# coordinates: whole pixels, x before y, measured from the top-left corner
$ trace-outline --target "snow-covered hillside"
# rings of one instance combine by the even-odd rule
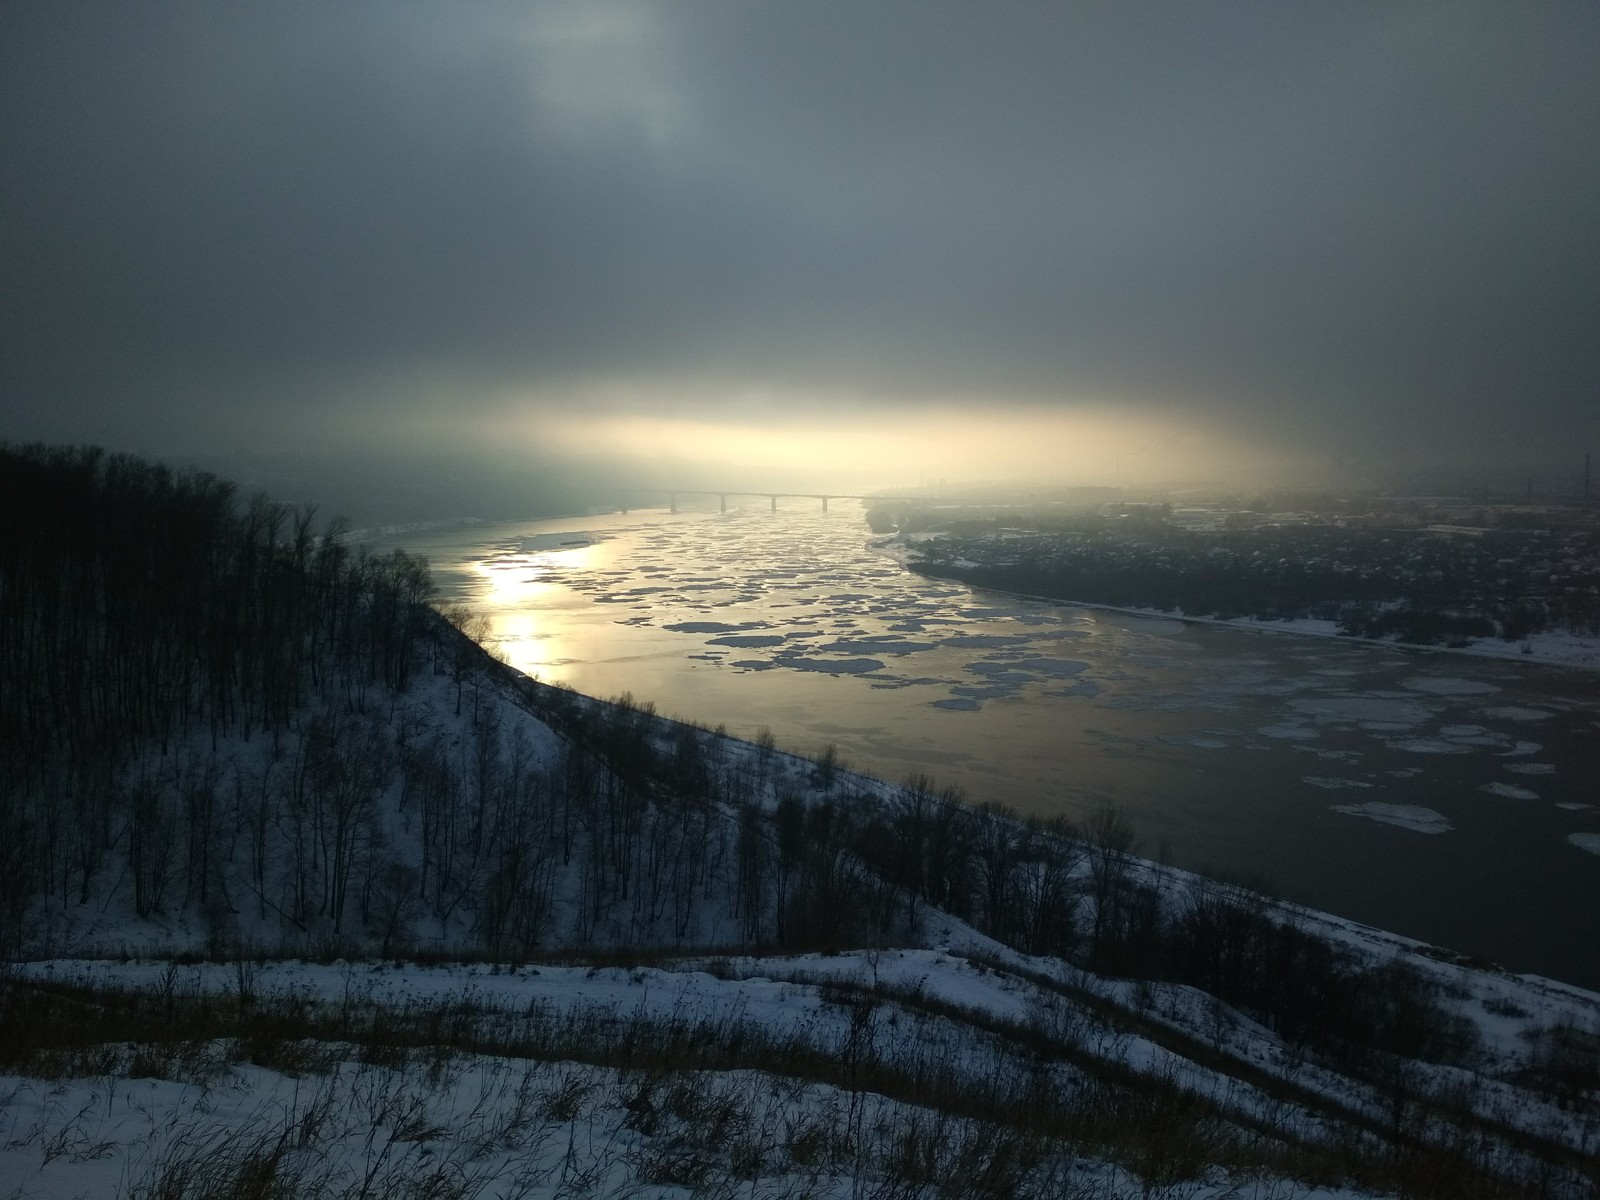
[[[851,773],[831,749],[811,760],[662,717],[628,699],[590,699],[524,678],[427,605],[427,565],[402,553],[372,559],[262,499],[240,512],[227,485],[89,451],[1,450],[16,504],[31,506],[0,551],[0,1196],[1268,1196],[1382,1194],[1441,1197],[1591,1196],[1600,1182],[1600,996],[1495,968],[1139,858],[1132,826],[1111,807],[1076,825],[970,804],[924,775],[886,782]]]
[[[209,890],[184,881],[188,840],[174,824],[173,865],[157,903],[139,913],[125,851],[108,854],[82,898],[39,897],[27,952],[8,977],[9,1029],[44,1027],[8,1055],[0,1175],[29,1195],[137,1193],[264,1161],[304,1194],[733,1194],[1350,1195],[1411,1187],[1391,1160],[1489,1196],[1519,1180],[1551,1180],[1552,1194],[1582,1195],[1600,1142],[1594,1074],[1600,998],[1573,988],[1460,963],[1450,954],[1136,859],[1113,813],[1089,831],[1026,823],[998,809],[968,810],[921,778],[897,785],[535,683],[492,661],[442,622],[431,625],[409,690],[360,692],[342,712],[315,708],[279,735],[188,742],[138,763],[137,773],[176,807],[198,774],[223,806],[207,848]],[[1292,930],[1369,988],[1398,979],[1389,1015],[1445,1027],[1346,1048],[1235,986],[1231,1003],[1181,979],[1166,946],[1214,910],[1234,931],[1206,952],[1220,963],[1265,929]],[[27,1008],[27,998],[144,1014],[90,1052]],[[149,1040],[153,1016],[185,1025],[183,1040]],[[1140,925],[1153,919],[1174,931],[1141,952]]]

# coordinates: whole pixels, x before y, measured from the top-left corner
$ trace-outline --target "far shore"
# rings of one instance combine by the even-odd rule
[[[1414,652],[1433,652],[1600,673],[1600,638],[1553,631],[1541,632],[1519,642],[1481,641],[1465,646],[1409,643],[1393,639],[1364,638],[1340,633],[1334,621],[1305,618],[1265,621],[1252,617],[1224,618],[1092,602],[1038,594],[1010,591],[975,582],[957,575],[944,575],[924,568],[925,564],[912,564],[903,555],[889,554],[907,568],[925,576],[959,582],[978,591],[1025,600],[1197,624],[1220,626],[1257,632],[1328,638],[1349,643]]]

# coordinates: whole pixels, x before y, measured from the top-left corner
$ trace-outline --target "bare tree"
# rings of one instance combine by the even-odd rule
[[[1118,807],[1107,805],[1095,809],[1084,823],[1082,834],[1087,849],[1093,902],[1092,950],[1097,964],[1105,958],[1111,942],[1117,935],[1126,906],[1126,886],[1131,856],[1136,840],[1132,825]]]

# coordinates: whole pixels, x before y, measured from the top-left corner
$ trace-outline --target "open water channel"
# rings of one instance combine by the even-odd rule
[[[893,780],[915,771],[1027,812],[1079,815],[1113,801],[1133,819],[1147,856],[1164,847],[1178,865],[1270,877],[1287,898],[1526,970],[1600,989],[1600,675],[1589,672],[1236,629],[1020,599],[917,576],[877,549],[855,506],[768,511],[767,503],[726,513],[640,513],[481,525],[379,539],[428,556],[443,599],[462,601],[489,617],[492,642],[522,671],[602,698],[629,692],[663,712],[749,737],[766,725],[784,748],[811,754],[834,742],[849,766]]]

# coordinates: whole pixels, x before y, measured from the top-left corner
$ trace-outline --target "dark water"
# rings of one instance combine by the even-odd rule
[[[1579,844],[1600,832],[1600,677],[1592,673],[1208,626],[1023,600],[918,577],[874,549],[858,512],[770,511],[761,510],[515,523],[387,539],[429,555],[442,591],[487,613],[501,651],[528,673],[603,697],[628,692],[668,713],[747,736],[767,725],[784,747],[810,753],[833,741],[851,766],[893,779],[915,770],[1026,811],[1080,813],[1112,801],[1133,817],[1148,855],[1164,844],[1178,864],[1269,876],[1287,897],[1522,969],[1600,988],[1600,856]]]

